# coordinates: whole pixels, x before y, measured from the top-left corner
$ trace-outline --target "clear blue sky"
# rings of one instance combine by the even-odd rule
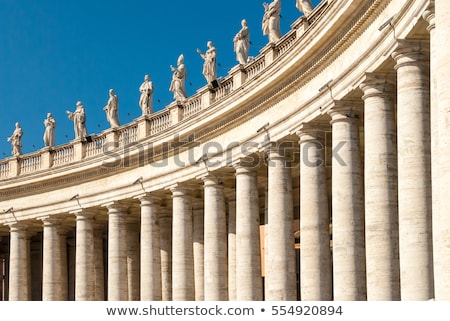
[[[201,73],[203,61],[197,53],[196,47],[205,52],[207,40],[213,41],[217,50],[218,76],[223,78],[236,63],[232,38],[241,28],[240,22],[244,17],[249,25],[251,41],[250,56],[256,56],[267,43],[267,37],[262,35],[261,24],[264,9],[260,0],[195,1],[167,0],[161,1],[145,0],[0,0],[0,159],[11,156],[11,145],[5,140],[12,134],[16,122],[20,122],[24,135],[22,140],[24,153],[29,153],[43,148],[44,120],[48,112],[52,112],[57,122],[56,135],[56,145],[64,144],[74,139],[73,122],[68,119],[65,110],[73,111],[78,100],[83,102],[86,112],[88,134],[97,134],[109,128],[103,109],[108,99],[108,89],[113,88],[119,98],[119,116],[122,125],[142,115],[139,106],[139,88],[145,74],[149,74],[155,87],[154,107],[157,112],[173,101],[173,94],[168,90],[171,77],[170,65],[176,65],[178,56],[183,53],[188,74],[187,89],[189,97],[207,83]],[[295,6],[295,0],[282,0],[281,30],[283,34],[290,30],[290,25],[302,15]],[[320,1],[314,0],[312,4],[317,5]]]

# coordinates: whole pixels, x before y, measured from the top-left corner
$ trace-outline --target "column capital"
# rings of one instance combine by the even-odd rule
[[[78,210],[71,211],[68,213],[75,215],[77,222],[78,220],[93,219],[95,215],[96,214],[86,209],[76,209]]]
[[[28,230],[29,224],[28,224],[25,222],[19,221],[15,221],[17,222],[8,223],[7,225],[9,228],[11,233],[12,232],[21,232],[19,231],[27,232]]]
[[[233,162],[232,166],[236,169],[236,174],[251,172],[257,173],[256,172],[257,168],[259,167],[259,163],[260,159],[258,157],[258,159],[254,157],[242,157],[244,158],[240,158],[234,162]]]
[[[335,99],[331,108],[328,113],[332,119],[331,124],[338,122],[359,122],[359,114],[361,110],[363,105],[361,100],[342,100],[336,101]]]
[[[159,205],[160,201],[161,201],[162,197],[154,193],[142,193],[142,194],[135,196],[134,199],[138,199],[140,202],[140,206]]]
[[[325,123],[326,122],[313,122],[309,123],[302,123],[296,132],[296,134],[299,138],[299,144],[306,142],[318,142],[323,143],[325,136],[325,132],[331,132],[331,128],[329,122]]]
[[[108,214],[117,213],[127,213],[128,209],[128,205],[127,207],[126,205],[116,201],[111,201],[113,202],[106,203],[101,206],[108,208]]]
[[[396,48],[392,54],[392,58],[397,62],[395,68],[396,70],[401,67],[411,65],[416,65],[419,63],[429,63],[429,56],[430,52],[429,45],[429,40],[414,40],[398,39]]]
[[[192,188],[192,186],[185,184],[177,183],[173,185],[166,188],[172,192],[172,198],[177,197],[185,197],[190,196]]]
[[[204,187],[213,186],[217,187],[218,188],[223,188],[223,183],[221,178],[211,174],[201,178],[204,183]]]
[[[427,31],[429,31],[430,32],[435,29],[435,0],[430,0],[429,6],[428,7],[426,11],[422,14],[422,18],[426,21],[427,21],[429,25],[428,24]]]
[[[44,227],[47,226],[58,226],[60,225],[62,221],[61,218],[50,216],[44,216],[46,217],[38,218],[39,221],[40,219],[43,223]]]
[[[374,97],[393,97],[396,92],[396,75],[393,73],[366,73],[363,81],[359,87],[364,93],[362,97],[363,101],[367,98]]]

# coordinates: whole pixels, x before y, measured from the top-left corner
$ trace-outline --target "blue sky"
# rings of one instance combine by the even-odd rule
[[[218,76],[223,78],[236,63],[232,38],[241,28],[240,21],[245,18],[249,25],[251,41],[250,56],[257,56],[260,49],[268,43],[267,37],[262,35],[261,24],[264,9],[260,0],[229,0],[221,2],[206,0],[187,1],[183,0],[153,1],[149,0],[0,0],[0,159],[11,156],[11,145],[6,140],[13,132],[16,122],[20,122],[24,135],[22,140],[24,153],[29,153],[43,148],[44,120],[48,112],[52,112],[57,122],[56,133],[56,145],[64,144],[74,139],[73,122],[68,119],[65,110],[73,111],[78,100],[83,102],[86,112],[88,134],[97,134],[109,128],[103,109],[108,99],[108,89],[113,88],[119,98],[119,116],[122,125],[142,115],[139,106],[139,88],[145,74],[149,74],[154,85],[154,107],[156,111],[163,109],[174,100],[169,88],[171,76],[170,65],[176,65],[178,56],[184,53],[187,72],[187,92],[189,96],[206,84],[202,71],[203,59],[196,53],[196,47],[205,52],[207,40],[213,41],[217,50]],[[283,34],[290,30],[290,25],[302,15],[295,6],[295,0],[282,0],[281,30]],[[312,4],[317,5],[320,1],[314,0]]]

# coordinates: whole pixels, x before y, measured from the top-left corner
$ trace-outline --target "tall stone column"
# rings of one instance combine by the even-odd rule
[[[42,233],[38,233],[38,237],[31,240],[30,245],[30,263],[31,269],[30,267],[31,289],[31,301],[42,301],[42,256],[43,252],[42,245]]]
[[[266,245],[267,253],[265,271],[265,285],[266,289],[265,298],[268,301],[293,301],[297,300],[296,277],[295,252],[295,242],[293,228],[293,217],[292,178],[285,151],[274,144],[267,148],[268,160],[268,195],[267,210],[268,221],[266,225],[267,229],[267,238]]]
[[[332,164],[332,211],[333,233],[333,266],[334,300],[347,300],[354,301],[366,299],[366,279],[365,256],[364,223],[363,189],[361,165],[361,157],[359,135],[358,116],[357,112],[361,107],[359,103],[351,101],[337,101],[330,112],[332,120],[332,147],[333,151]]]
[[[399,266],[397,177],[397,152],[395,140],[396,134],[396,128],[394,104],[395,92],[395,79],[393,75],[373,74],[367,74],[364,82],[360,87],[363,91],[364,108],[365,166],[364,172],[365,176],[365,221],[366,243],[367,293],[367,299],[386,301],[400,300],[400,270]]]
[[[162,301],[172,301],[172,216],[170,211],[165,207],[161,207],[160,220],[160,230],[161,262],[161,272],[162,294]]]
[[[223,186],[218,178],[211,175],[203,178],[204,186],[204,266],[205,301],[221,301],[228,300],[227,259],[227,241],[226,222],[225,199]]]
[[[18,222],[10,225],[10,244],[9,267],[9,301],[26,301],[30,299],[30,291],[29,268],[30,264],[29,260],[27,231],[26,224]]]
[[[438,133],[432,132],[433,136],[438,140],[438,160],[436,163],[434,150],[432,148],[432,158],[433,164],[438,164],[436,171],[438,171],[439,180],[435,180],[434,169],[433,165],[433,197],[435,197],[435,192],[439,193],[439,208],[436,215],[433,207],[433,222],[434,226],[433,230],[434,244],[434,274],[435,300],[450,300],[450,237],[450,217],[448,214],[450,211],[450,191],[448,187],[450,184],[450,137],[448,134],[450,130],[450,90],[449,86],[450,64],[450,48],[445,45],[450,36],[450,5],[449,1],[441,0],[430,1],[435,4],[435,19],[432,19],[430,26],[434,26],[434,20],[436,28],[430,30],[431,44],[431,65],[433,68],[432,79],[436,84],[436,94],[433,93],[433,85],[431,98],[437,101],[431,105],[432,120],[433,122],[433,111],[437,110],[435,119],[438,119]]]
[[[85,210],[81,210],[74,213],[76,217],[76,242],[75,291],[75,301],[91,301],[95,299],[94,276],[95,267],[94,236],[94,231],[93,227],[94,221],[94,215]]]
[[[228,217],[228,295],[229,301],[236,301],[236,237],[236,194],[234,189],[227,193]]]
[[[141,279],[141,301],[161,301],[162,297],[161,268],[161,257],[160,234],[160,223],[158,210],[159,206],[158,204],[159,199],[150,195],[139,196],[141,211]]]
[[[127,228],[126,224],[127,208],[124,206],[116,203],[113,203],[106,205],[108,210],[108,301],[128,301],[127,253]]]
[[[95,259],[94,268],[94,274],[95,292],[94,301],[105,301],[105,278],[104,255],[104,226],[103,222],[98,222],[94,224],[94,261]]]
[[[325,165],[325,130],[330,130],[330,126],[324,127],[313,124],[302,124],[300,131],[298,132],[300,148],[300,231],[301,243],[300,260],[301,300],[306,301],[329,301],[333,299],[332,286],[332,270],[329,227],[330,223],[330,212],[328,206],[327,179]]]
[[[75,290],[72,296],[69,295],[69,283],[75,287],[75,278],[69,278],[69,267],[67,239],[67,234],[70,229],[66,227],[58,228],[58,232],[60,237],[60,265],[61,273],[60,271],[61,289],[60,300],[66,301],[71,300],[75,300]],[[75,264],[72,268],[75,269]]]
[[[398,49],[392,54],[396,62],[397,78],[397,89],[398,171],[398,195],[400,264],[401,278],[401,300],[427,300],[434,297],[433,274],[433,261],[431,207],[431,168],[430,149],[429,60],[428,43],[424,41],[407,41],[399,40]]]
[[[43,268],[42,291],[42,301],[57,301],[61,300],[61,245],[60,243],[61,239],[58,230],[60,227],[60,222],[57,218],[48,217],[43,219]]]
[[[236,300],[241,301],[259,301],[263,299],[262,290],[261,261],[260,238],[260,226],[258,192],[256,169],[253,164],[246,164],[243,160],[240,163],[235,165],[236,175]]]
[[[193,243],[192,228],[192,209],[190,197],[188,189],[178,186],[171,188],[173,200],[173,211],[172,240],[174,245],[172,249],[172,295],[173,301],[191,301],[195,300],[194,285]]]
[[[126,236],[127,234],[127,264],[128,286],[128,301],[140,301],[140,265],[139,230],[140,230],[139,223],[139,218],[134,216],[134,214],[128,216],[126,221],[127,229]]]
[[[204,264],[205,260],[204,251],[204,208],[203,201],[200,205],[200,202],[196,201],[193,206],[193,244],[194,266],[194,273],[195,295],[195,301],[205,301],[205,275]]]

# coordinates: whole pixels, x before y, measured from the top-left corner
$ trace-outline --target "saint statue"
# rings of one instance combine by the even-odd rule
[[[296,0],[296,6],[300,12],[301,12],[307,17],[313,10],[313,6],[311,2],[311,0]]]
[[[107,104],[103,109],[106,113],[106,115],[107,119],[110,124],[111,128],[116,128],[120,126],[120,124],[118,114],[118,105],[119,103],[118,98],[113,89],[109,89],[109,98]]]
[[[81,102],[82,101],[78,101],[76,104],[76,109],[74,112],[66,111],[67,114],[69,119],[74,121],[74,125],[75,139],[79,139],[83,140],[85,139],[87,135],[86,124],[86,117],[84,107]]]
[[[212,41],[208,41],[207,43],[207,47],[208,47],[207,51],[204,53],[199,49],[197,49],[197,53],[204,59],[203,70],[202,72],[208,83],[209,84],[213,82],[217,78],[216,67],[216,49]]]
[[[263,35],[268,35],[269,41],[271,43],[275,42],[281,38],[280,24],[281,10],[281,2],[278,0],[274,0],[271,4],[263,3],[265,11],[263,18],[262,27]]]
[[[153,95],[153,84],[150,80],[150,76],[149,75],[145,75],[144,77],[144,81],[141,85],[139,89],[141,93],[139,104],[141,108],[142,112],[142,115],[148,115],[152,113],[153,113],[152,97]]]
[[[45,147],[53,147],[55,144],[55,132],[56,122],[51,113],[47,113],[47,117],[44,121],[45,130],[43,138],[44,142]]]
[[[183,103],[187,100],[185,85],[186,77],[187,76],[186,69],[184,63],[184,56],[181,54],[178,59],[177,63],[177,67],[170,66],[173,73],[171,84],[169,90],[173,92],[175,101]]]
[[[22,144],[21,140],[23,135],[23,132],[20,126],[20,122],[16,122],[15,127],[15,129],[12,135],[8,138],[7,139],[8,142],[11,142],[12,146],[12,155],[14,156],[18,156],[22,154]]]
[[[239,63],[243,65],[247,63],[248,59],[250,43],[249,30],[247,23],[245,19],[244,18],[241,22],[242,27],[240,31],[236,34],[233,40],[234,44],[234,50],[236,54],[236,59]]]

